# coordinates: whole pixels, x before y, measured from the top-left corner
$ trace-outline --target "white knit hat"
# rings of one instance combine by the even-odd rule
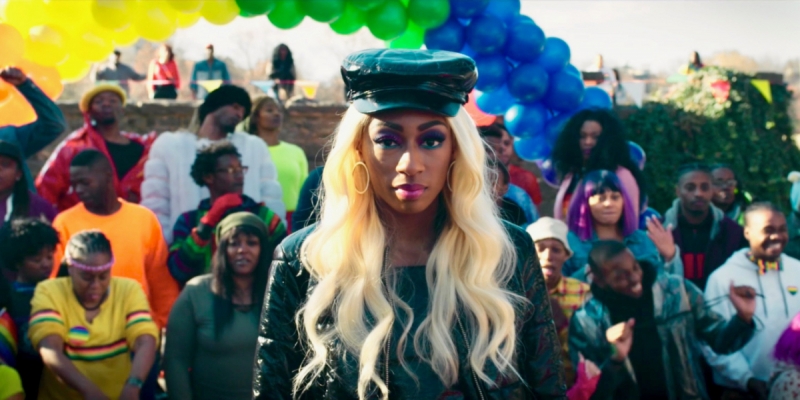
[[[568,233],[568,227],[564,222],[550,217],[542,217],[536,222],[528,226],[526,230],[529,234],[534,242],[546,239],[555,239],[560,241],[564,246],[569,255],[573,254],[567,239]]]

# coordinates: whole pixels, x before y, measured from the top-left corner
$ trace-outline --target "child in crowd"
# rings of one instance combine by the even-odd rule
[[[59,241],[58,233],[47,223],[37,219],[13,219],[0,230],[0,263],[17,277],[10,285],[8,313],[18,329],[19,344],[16,367],[20,374],[27,398],[36,399],[42,370],[42,360],[27,338],[28,322],[31,311],[31,302],[37,284],[48,278],[53,266],[53,254]]]

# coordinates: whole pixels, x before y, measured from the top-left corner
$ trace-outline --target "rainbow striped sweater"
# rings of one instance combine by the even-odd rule
[[[146,295],[137,281],[126,278],[111,277],[108,297],[101,307],[98,315],[89,323],[85,317],[85,311],[74,295],[71,278],[66,277],[43,282],[38,285],[32,300],[32,309],[28,333],[31,342],[36,349],[45,337],[56,335],[63,339],[65,354],[82,374],[91,380],[110,398],[118,398],[131,369],[130,353],[136,338],[147,333],[158,339],[159,331],[151,316]],[[51,369],[45,368],[41,381],[39,399],[65,400],[82,398],[78,392],[59,381]]]

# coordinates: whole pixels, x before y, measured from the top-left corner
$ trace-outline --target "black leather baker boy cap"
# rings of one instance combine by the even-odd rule
[[[353,53],[346,57],[341,68],[341,74],[345,83],[347,100],[352,102],[357,111],[366,114],[372,114],[392,109],[407,108],[429,111],[450,117],[456,116],[460,106],[467,102],[469,94],[477,81],[477,71],[474,60],[458,53],[436,50],[373,49]]]

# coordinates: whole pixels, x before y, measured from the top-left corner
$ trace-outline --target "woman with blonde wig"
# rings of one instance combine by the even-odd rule
[[[260,326],[253,390],[255,399],[565,399],[565,386],[557,336],[542,274],[530,236],[515,226],[501,221],[491,195],[494,177],[490,177],[484,145],[471,118],[462,107],[477,78],[474,62],[468,57],[444,51],[382,49],[361,51],[348,56],[341,69],[351,104],[335,134],[323,175],[320,222],[288,237],[276,250]]]

